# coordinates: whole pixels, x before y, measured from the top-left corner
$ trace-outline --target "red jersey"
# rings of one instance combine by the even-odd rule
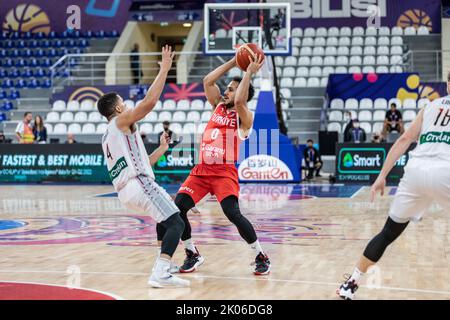
[[[219,103],[215,109],[208,123],[202,136],[202,140],[200,145],[199,160],[199,164],[192,170],[191,174],[196,175],[210,175],[214,174],[219,175],[221,170],[232,171],[236,171],[235,164],[239,156],[239,145],[241,141],[239,134],[239,119],[236,110],[230,110],[226,108],[225,104]]]

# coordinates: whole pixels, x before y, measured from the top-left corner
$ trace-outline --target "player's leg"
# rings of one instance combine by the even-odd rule
[[[137,187],[133,188],[127,192],[132,194],[126,203],[133,206],[148,214],[165,228],[165,232],[161,239],[161,252],[157,259],[156,263],[148,282],[152,287],[162,287],[170,285],[183,286],[189,286],[189,281],[176,277],[170,274],[171,259],[178,245],[182,233],[184,229],[184,223],[179,215],[179,211],[171,198],[164,189],[157,185],[154,181],[150,180],[136,179],[139,181]]]
[[[383,255],[387,247],[395,241],[400,236],[407,226],[410,220],[416,220],[420,218],[430,206],[432,200],[426,194],[424,187],[424,177],[426,173],[423,168],[407,166],[405,169],[405,174],[401,181],[389,212],[389,217],[380,233],[375,236],[368,244],[363,254],[349,279],[339,288],[338,293],[343,299],[353,299],[362,277],[366,273],[368,268],[378,262]]]
[[[175,199],[175,203],[180,212],[180,216],[183,220],[185,227],[181,237],[185,250],[186,256],[182,266],[181,265],[179,271],[182,273],[189,273],[194,271],[204,263],[204,256],[201,256],[192,238],[192,229],[188,217],[188,211],[195,207],[195,203],[197,203],[209,193],[209,184],[207,179],[199,176],[192,176],[190,175],[180,188],[180,189]]]
[[[166,232],[166,229],[161,222],[156,224],[157,242],[157,256],[159,257],[161,253],[162,240]],[[179,266],[174,263],[171,259],[170,273],[178,273],[179,271]],[[152,268],[154,272],[154,268],[156,265]]]

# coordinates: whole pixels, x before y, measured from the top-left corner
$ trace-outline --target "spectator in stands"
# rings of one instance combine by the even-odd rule
[[[350,135],[349,134],[350,131],[353,127],[353,123],[352,114],[350,111],[346,111],[344,116],[344,120],[347,122],[344,131],[344,142],[349,142]]]
[[[24,114],[23,121],[20,122],[17,126],[15,131],[17,139],[19,140],[19,143],[24,144],[30,144],[34,143],[35,137],[34,139],[33,129],[31,125],[32,117],[32,113],[30,112],[25,112]]]
[[[47,141],[47,130],[40,115],[37,115],[35,118],[33,128],[33,132],[35,139],[36,142],[41,144],[45,144]]]
[[[70,133],[68,133],[66,142],[64,143],[67,144],[74,144],[78,143],[74,138],[74,134]]]
[[[139,55],[137,55],[139,52],[139,44],[135,43],[131,52],[133,55],[130,56],[130,65],[133,77],[133,83],[135,84],[139,84],[140,80],[140,79],[143,75],[140,64],[140,59]]]
[[[397,108],[396,104],[395,103],[391,103],[390,110],[386,112],[383,131],[383,137],[386,138],[387,134],[391,132],[395,131],[401,134],[404,132],[404,127],[401,113]]]
[[[321,157],[319,152],[313,145],[313,140],[308,138],[307,142],[307,146],[304,150],[304,159],[308,172],[307,179],[309,180],[313,179],[314,175],[314,170],[315,172],[316,177],[321,177],[320,172],[320,171],[322,167],[322,162]]]
[[[6,143],[6,138],[3,132],[4,131],[0,131],[0,143]]]
[[[360,124],[358,119],[354,119],[353,122],[353,126],[351,130],[349,132],[349,136],[347,137],[348,141],[355,143],[362,143],[366,142],[366,133],[364,129],[360,127]]]
[[[167,133],[170,139],[170,143],[178,143],[178,139],[177,134],[170,130],[170,122],[168,121],[164,121],[163,124],[163,131],[158,134],[158,140],[160,140],[161,136],[164,132]]]

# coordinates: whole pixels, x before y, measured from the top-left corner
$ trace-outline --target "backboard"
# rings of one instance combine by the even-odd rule
[[[290,3],[274,2],[276,3],[206,3],[204,7],[204,32],[203,49],[205,54],[214,55],[233,55],[238,46],[245,43],[256,43],[263,49],[266,55],[291,55],[291,12]]]

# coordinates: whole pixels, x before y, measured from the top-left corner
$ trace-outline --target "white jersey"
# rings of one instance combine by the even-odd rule
[[[439,160],[450,161],[450,96],[446,96],[435,100],[425,107],[423,117],[423,121],[420,135],[417,147],[410,153],[411,158],[430,160]]]
[[[124,188],[129,181],[139,176],[144,176],[154,181],[155,177],[150,164],[148,155],[141,137],[136,129],[134,133],[127,134],[121,131],[116,124],[117,117],[114,117],[109,123],[106,131],[102,139],[102,146],[107,165],[108,171],[114,187],[117,192]]]

